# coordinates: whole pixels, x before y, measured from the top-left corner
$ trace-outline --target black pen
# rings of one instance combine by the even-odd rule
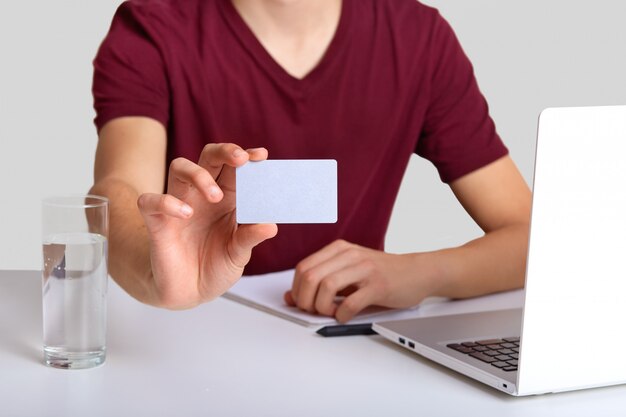
[[[343,336],[358,335],[371,335],[376,333],[372,328],[372,323],[363,323],[361,324],[335,325],[331,326],[327,326],[323,327],[316,331],[316,333],[322,336],[327,337]]]

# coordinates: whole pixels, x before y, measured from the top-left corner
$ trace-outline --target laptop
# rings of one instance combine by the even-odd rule
[[[508,394],[521,396],[575,390],[626,383],[626,357],[623,353],[626,343],[626,180],[626,106],[548,108],[539,116],[533,191],[533,196],[524,303],[522,308],[515,309],[373,323],[373,330],[394,343]]]

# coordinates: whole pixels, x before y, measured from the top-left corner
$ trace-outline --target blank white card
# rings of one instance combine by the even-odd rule
[[[266,161],[250,162],[236,169],[236,206],[237,222],[241,224],[262,223],[335,223],[337,219],[337,162],[333,160],[264,160]]]

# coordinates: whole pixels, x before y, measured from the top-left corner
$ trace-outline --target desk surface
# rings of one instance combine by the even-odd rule
[[[360,336],[324,339],[309,329],[222,298],[189,311],[175,312],[148,307],[132,299],[111,281],[109,289],[108,344],[107,360],[104,366],[88,370],[57,370],[42,365],[40,273],[32,271],[0,271],[0,416],[152,416],[364,416],[402,415],[441,416],[469,415],[538,416],[626,416],[626,386],[622,386],[524,398],[513,398],[432,363],[391,344],[379,336]],[[620,353],[623,347],[614,347]]]

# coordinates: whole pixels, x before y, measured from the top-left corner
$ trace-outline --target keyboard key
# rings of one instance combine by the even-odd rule
[[[514,359],[517,359],[515,360],[519,359],[519,355],[516,353],[509,355],[510,356]]]
[[[509,367],[500,368],[503,370],[508,372],[509,371],[517,371],[517,366],[507,366]]]
[[[486,355],[480,352],[474,352],[469,355],[484,362],[489,363],[490,363],[498,361],[494,358]]]
[[[487,348],[494,350],[502,349],[502,346],[499,344],[491,344],[486,346],[489,347]]]
[[[468,354],[469,353],[474,352],[474,350],[472,348],[468,347],[458,344],[450,344],[446,346],[462,353]]]
[[[503,343],[500,345],[504,348],[513,348],[517,347],[516,344],[508,342],[507,343]]]
[[[491,365],[500,368],[502,368],[507,367],[512,365],[508,363],[503,361],[499,361],[495,362],[492,362]]]
[[[507,355],[499,355],[494,357],[496,358],[496,359],[501,361],[505,361],[512,360],[513,358]]]
[[[485,346],[477,345],[473,347],[474,350],[480,352],[484,352],[489,350],[489,348]]]
[[[509,349],[499,349],[501,350],[497,350],[502,354],[507,355],[514,354],[515,352],[513,350]]]
[[[466,347],[472,347],[472,348],[476,346],[477,346],[477,344],[473,342],[465,342],[460,344]]]
[[[512,359],[514,360],[511,360],[507,361],[508,364],[514,366],[518,366],[518,360]]]
[[[519,342],[520,340],[520,338],[518,337],[506,337],[508,338],[503,338],[504,341],[513,343],[515,342]]]
[[[486,355],[491,356],[497,356],[501,354],[497,351],[493,350],[489,350],[482,352]]]
[[[487,340],[477,341],[476,343],[480,345],[488,345],[499,344],[503,342],[503,340],[501,339],[489,339]]]

